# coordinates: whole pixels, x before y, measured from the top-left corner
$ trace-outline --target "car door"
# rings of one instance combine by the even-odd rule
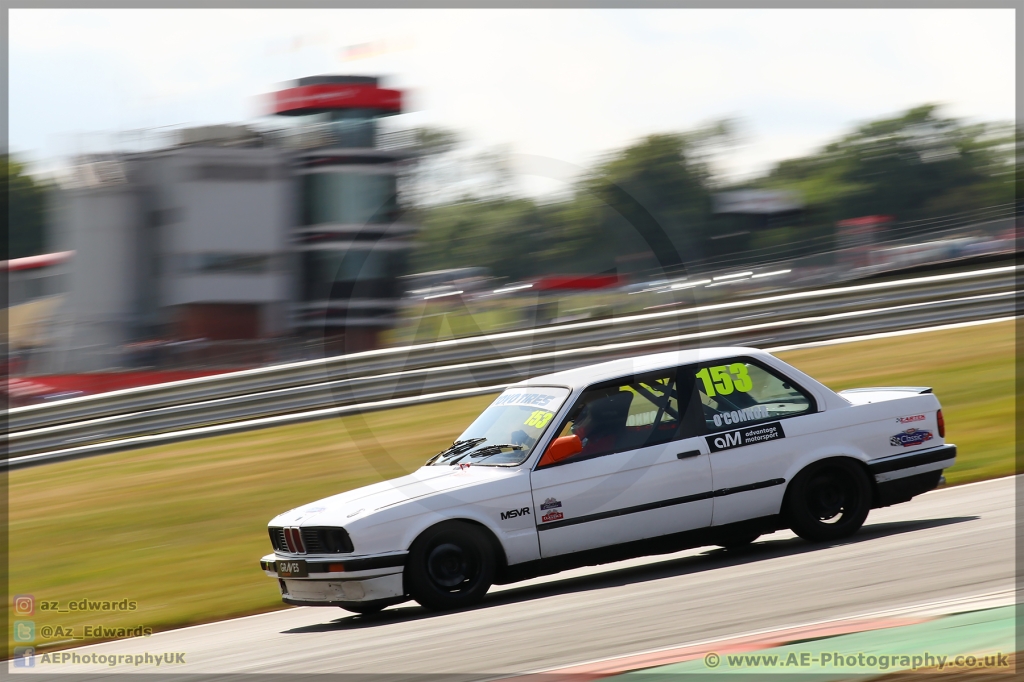
[[[702,435],[702,412],[694,390],[694,367],[683,370],[673,369],[626,377],[592,386],[582,393],[556,432],[556,437],[571,434],[580,437],[583,450],[579,454],[551,465],[538,464],[531,477],[541,555],[547,557],[606,546],[710,525],[712,517],[712,482],[708,447]]]
[[[704,418],[705,442],[709,449],[715,490],[713,526],[779,513],[785,489],[785,473],[805,441],[804,434],[814,433],[813,420],[818,419],[814,396],[774,369],[752,358],[736,357],[701,364],[696,367],[696,387]]]

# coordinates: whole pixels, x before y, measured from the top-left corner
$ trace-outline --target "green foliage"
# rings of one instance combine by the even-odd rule
[[[497,276],[520,278],[551,273],[584,273],[619,271],[624,267],[647,267],[678,264],[684,251],[699,250],[711,218],[711,174],[706,159],[707,147],[726,134],[725,123],[689,134],[653,135],[607,157],[578,181],[570,198],[545,205],[529,199],[500,196],[484,198],[472,197],[423,209],[423,228],[414,264],[420,271],[471,265],[489,267]]]
[[[606,156],[583,175],[568,198],[547,204],[514,196],[504,189],[487,193],[464,192],[459,199],[421,208],[423,228],[414,262],[418,270],[484,265],[502,277],[519,278],[552,273],[619,272],[703,261],[761,262],[769,258],[791,257],[832,250],[834,223],[843,219],[876,214],[893,216],[897,222],[919,220],[1011,203],[1015,200],[1014,131],[1012,124],[975,124],[941,116],[936,105],[923,105],[896,116],[866,123],[810,155],[780,162],[763,177],[736,187],[725,187],[715,173],[713,159],[732,141],[734,124],[726,120],[685,133],[651,135]],[[713,192],[744,187],[796,190],[807,206],[802,214],[765,227],[748,218],[712,214]],[[445,131],[425,131],[421,139],[435,170],[445,165],[436,161],[458,149],[455,136]],[[476,186],[494,184],[483,178]]]
[[[47,250],[45,228],[46,188],[25,173],[24,166],[5,154],[6,174],[4,180],[3,204],[8,218],[8,238],[5,243],[2,259],[16,258],[41,254]]]
[[[470,263],[487,267],[497,276],[516,279],[541,275],[563,267],[572,268],[565,271],[587,271],[587,267],[598,261],[585,255],[601,246],[586,229],[590,219],[588,203],[585,199],[555,206],[543,206],[527,199],[496,198],[488,200],[467,200],[426,210],[420,246],[415,255],[415,267],[421,271],[438,269],[446,263]],[[578,260],[582,267],[573,268],[573,260]]]
[[[1013,126],[994,124],[967,124],[952,118],[940,117],[935,105],[923,105],[898,116],[867,123],[812,155],[782,162],[757,184],[764,187],[794,189],[800,191],[805,201],[821,210],[823,221],[830,222],[865,215],[890,215],[899,221],[916,220],[1014,202]]]

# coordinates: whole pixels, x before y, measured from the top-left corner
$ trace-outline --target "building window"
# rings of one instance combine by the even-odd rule
[[[365,174],[340,172],[336,173],[314,173],[301,176],[303,200],[303,221],[305,225],[328,224],[376,224],[393,222],[397,214],[396,180],[393,174]]]
[[[211,164],[205,164],[194,167],[193,179],[200,181],[231,181],[240,182],[263,181],[275,179],[274,167],[265,166]]]
[[[185,254],[180,257],[181,269],[184,273],[191,274],[263,274],[273,269],[273,255],[264,254],[224,253],[202,253],[200,254]]]
[[[303,253],[303,279],[304,299],[308,301],[345,300],[352,298],[392,298],[397,296],[397,283],[395,278],[402,266],[403,253],[391,251],[352,250],[342,251],[314,250]]]

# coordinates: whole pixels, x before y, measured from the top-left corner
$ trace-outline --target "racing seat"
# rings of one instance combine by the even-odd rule
[[[619,439],[625,432],[627,419],[633,396],[630,392],[622,391],[594,400],[585,407],[572,431],[586,441],[581,456],[601,454],[615,450]]]

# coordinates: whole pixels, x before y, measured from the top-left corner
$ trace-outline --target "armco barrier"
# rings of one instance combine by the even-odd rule
[[[820,292],[805,292],[685,310],[545,328],[529,334],[517,332],[342,356],[323,361],[254,370],[76,400],[18,410],[23,414],[12,417],[8,456],[12,457],[202,426],[415,395],[506,383],[539,374],[619,357],[703,345],[746,345],[765,346],[820,340],[839,336],[1005,316],[1014,314],[1013,268],[997,268],[954,277],[927,277],[899,282],[838,288]]]
[[[47,426],[252,393],[372,375],[401,368],[412,369],[470,361],[500,358],[530,352],[594,345],[611,340],[641,340],[689,330],[709,330],[745,319],[781,319],[824,310],[838,311],[943,298],[1013,290],[1013,266],[967,272],[792,293],[682,309],[463,338],[404,347],[389,348],[230,373],[12,409],[8,415],[8,428],[13,432]]]

